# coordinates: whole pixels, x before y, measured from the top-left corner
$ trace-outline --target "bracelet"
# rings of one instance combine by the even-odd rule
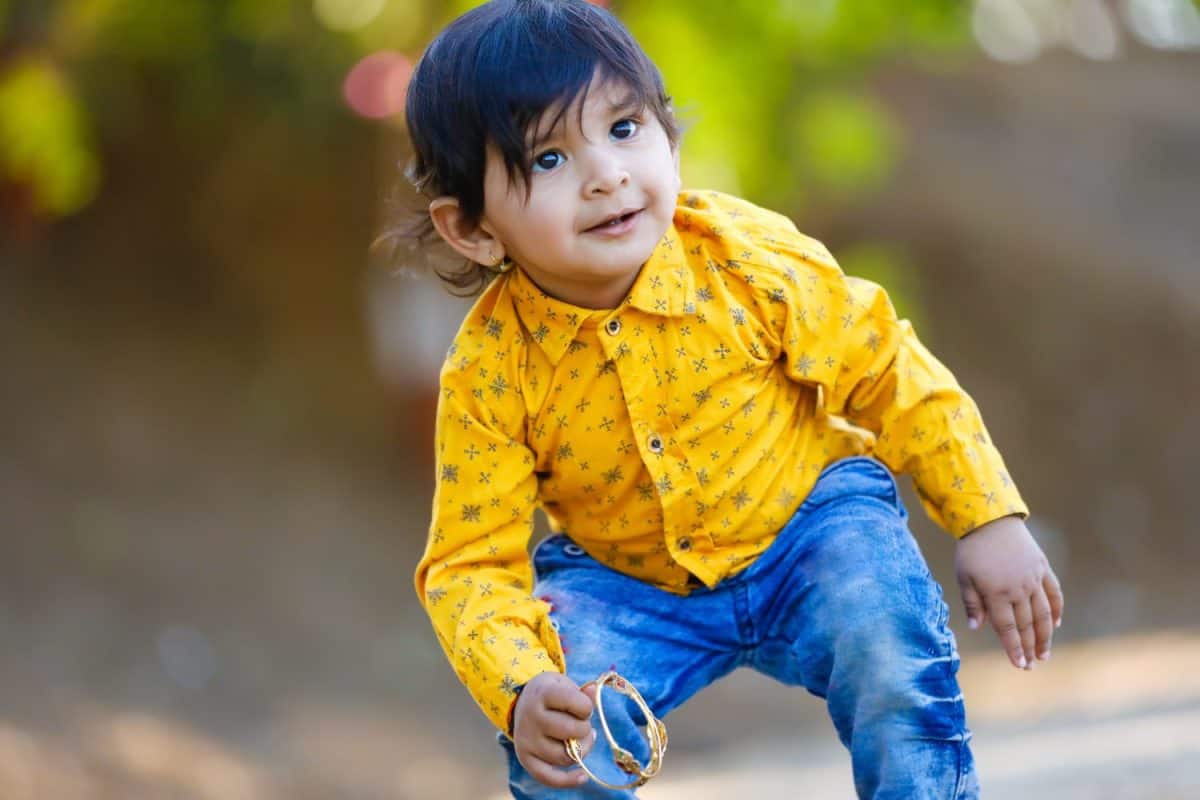
[[[594,782],[608,789],[620,790],[638,787],[645,784],[658,773],[662,765],[668,741],[666,727],[652,712],[644,699],[634,686],[614,671],[609,670],[580,688],[596,685],[596,706],[602,729],[613,753],[614,762],[623,771],[635,777],[630,783],[619,785],[609,783],[596,776],[584,762],[580,744],[577,739],[568,739],[564,743],[567,754]],[[619,693],[632,699],[646,718],[645,734],[651,753],[650,761],[643,767],[630,752],[617,744],[606,721],[601,695],[605,685],[610,685]]]

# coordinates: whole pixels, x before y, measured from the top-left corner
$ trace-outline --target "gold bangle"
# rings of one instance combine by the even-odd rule
[[[623,785],[611,784],[596,776],[584,762],[580,744],[577,739],[568,739],[564,743],[567,754],[594,782],[608,789],[620,790],[638,787],[646,783],[657,774],[661,768],[668,742],[666,727],[652,712],[644,699],[634,686],[616,672],[609,670],[580,688],[596,685],[595,705],[604,734],[612,750],[614,762],[621,770],[635,777],[632,782]],[[605,685],[610,685],[619,693],[632,699],[646,718],[645,736],[651,752],[650,761],[643,767],[630,752],[617,744],[606,720],[602,702],[602,692]]]

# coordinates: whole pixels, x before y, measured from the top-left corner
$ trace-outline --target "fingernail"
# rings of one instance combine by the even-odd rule
[[[1046,661],[1050,660],[1051,655],[1049,649],[1039,654],[1038,658],[1042,661]]]
[[[968,618],[968,626],[971,630],[975,630],[979,628],[979,623],[977,619],[973,618]]]
[[[1025,669],[1027,666],[1027,661],[1023,655],[1019,657],[1017,664],[1020,668]]]

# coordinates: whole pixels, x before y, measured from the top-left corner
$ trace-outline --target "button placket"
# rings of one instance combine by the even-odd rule
[[[660,387],[656,388],[654,379],[639,367],[639,359],[626,357],[614,359],[617,373],[622,383],[632,422],[641,444],[640,450],[643,463],[658,491],[656,495],[662,515],[661,521],[664,536],[674,552],[681,555],[702,546],[693,536],[685,536],[687,543],[681,546],[675,531],[686,530],[687,508],[691,506],[683,498],[688,490],[689,472],[680,469],[678,454],[674,449],[669,451],[667,445],[677,434],[670,419],[663,420],[658,403],[666,400]],[[609,337],[603,347],[607,351],[620,347],[621,340],[616,334],[621,330],[619,320],[611,319],[602,326]]]

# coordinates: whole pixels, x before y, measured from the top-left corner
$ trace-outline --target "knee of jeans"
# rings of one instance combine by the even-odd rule
[[[841,632],[836,640],[831,688],[832,700],[856,719],[855,725],[882,724],[890,731],[905,738],[915,737],[932,740],[961,741],[965,734],[965,713],[957,680],[958,658],[952,637],[932,631],[901,616],[883,614],[876,625],[853,625]]]
[[[957,669],[958,659],[952,635],[947,625],[948,610],[938,591],[920,584],[906,591],[902,588],[886,592],[864,586],[856,595],[853,609],[844,612],[833,633],[835,669],[851,671],[881,690],[890,692],[919,690],[931,680],[945,673],[952,679]]]

